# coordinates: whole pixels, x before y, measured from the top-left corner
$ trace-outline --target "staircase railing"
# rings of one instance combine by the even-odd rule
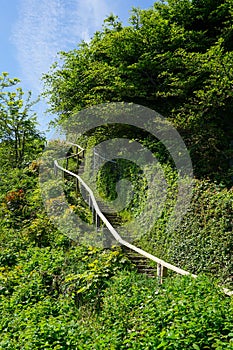
[[[72,172],[68,170],[68,162],[70,158],[77,158],[77,163],[84,158],[85,149],[78,145],[73,143],[68,143],[77,150],[74,154],[70,155],[65,158],[66,162],[66,168],[64,168],[58,164],[58,160],[54,160],[54,170],[56,175],[59,169],[63,174],[67,174],[75,178],[85,189],[89,195],[89,207],[92,208],[93,212],[94,221],[98,227],[101,221],[106,226],[111,234],[119,244],[123,246],[156,263],[157,263],[157,276],[162,284],[163,278],[167,276],[167,270],[171,270],[181,275],[190,275],[195,278],[198,276],[187,271],[173,265],[139,248],[123,239],[101,211],[92,190],[83,180],[79,175]],[[222,288],[223,292],[228,296],[232,296],[233,292],[226,288]]]

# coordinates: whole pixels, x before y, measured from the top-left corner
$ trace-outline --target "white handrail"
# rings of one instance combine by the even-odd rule
[[[76,178],[83,186],[89,194],[92,201],[92,204],[97,214],[101,219],[115,239],[122,245],[155,262],[159,265],[175,272],[182,275],[190,275],[195,278],[198,276],[175,266],[161,259],[156,257],[149,253],[131,244],[123,239],[107,219],[101,211],[96,200],[92,190],[90,188],[82,179],[80,176],[66,169],[59,165],[57,160],[54,161],[55,168],[59,169],[63,172],[68,174]],[[72,156],[75,156],[85,151],[82,147],[78,145],[73,143],[68,143],[76,147],[81,150],[76,154]],[[226,295],[231,296],[233,295],[233,292],[226,288],[221,288]]]
[[[58,165],[57,161],[55,159],[55,166],[62,171],[78,179],[79,181],[87,191],[89,194],[91,198],[93,206],[96,212],[106,226],[117,241],[121,244],[145,257],[150,259],[159,264],[180,274],[185,275],[191,274],[193,277],[197,277],[197,275],[192,274],[187,271],[184,270],[174,266],[172,264],[168,263],[163,260],[156,257],[152,255],[122,239],[121,237],[115,229],[107,219],[101,211],[96,200],[92,191],[89,187],[82,179],[80,176]]]

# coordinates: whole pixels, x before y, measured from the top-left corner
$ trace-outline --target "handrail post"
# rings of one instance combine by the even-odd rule
[[[159,283],[162,284],[163,282],[163,278],[166,277],[167,277],[167,267],[163,266],[162,264],[158,263],[157,266],[157,276],[159,280]]]
[[[77,153],[77,169],[79,169],[79,153]]]
[[[96,213],[96,219],[95,217],[96,225],[96,229],[97,231],[100,227],[100,218],[97,212]]]
[[[78,182],[78,178],[75,178],[75,189],[77,195],[79,189]]]

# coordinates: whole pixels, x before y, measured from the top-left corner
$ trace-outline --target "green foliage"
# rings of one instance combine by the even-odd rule
[[[90,303],[94,303],[96,310],[100,307],[103,294],[103,291],[106,287],[108,281],[112,276],[116,274],[123,269],[129,267],[129,262],[127,258],[123,256],[120,250],[115,250],[108,252],[103,251],[102,253],[97,255],[98,250],[90,248],[88,253],[82,260],[84,263],[89,261],[91,255],[92,261],[87,264],[86,268],[83,272],[78,274],[69,274],[66,278],[64,282],[65,286],[65,291],[74,298],[76,303],[79,305]]]

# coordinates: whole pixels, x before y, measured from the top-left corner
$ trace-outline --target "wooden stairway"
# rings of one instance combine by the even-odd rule
[[[157,276],[157,268],[151,267],[148,263],[148,259],[139,254],[138,254],[130,249],[127,248],[122,246],[122,249],[124,253],[135,267],[139,274],[140,273],[145,274],[150,277],[154,277],[153,278]],[[100,203],[98,202],[99,207],[102,212],[113,227],[117,229],[117,227],[122,225],[122,220],[119,214],[118,215],[115,211],[105,204]],[[125,235],[121,234],[122,238],[127,240],[130,238],[128,237],[127,236],[127,231],[123,234]]]
[[[125,247],[121,247],[124,253],[135,267],[139,274],[140,273],[145,274],[150,277],[154,278],[157,277],[157,268],[153,267],[148,264],[148,259],[137,253]],[[105,203],[101,202],[102,201],[97,201],[99,208],[106,218],[111,224],[116,229],[123,224],[122,219],[118,213],[112,208]],[[79,176],[82,176],[84,169],[84,164],[82,161],[79,166],[79,170],[78,172]],[[127,233],[126,231],[122,237],[124,239],[128,239]]]
[[[123,247],[123,250],[126,255],[134,266],[135,266],[138,273],[146,274],[148,277],[152,277],[153,278],[157,277],[157,268],[155,267],[153,267],[148,264],[148,259],[125,247]]]

